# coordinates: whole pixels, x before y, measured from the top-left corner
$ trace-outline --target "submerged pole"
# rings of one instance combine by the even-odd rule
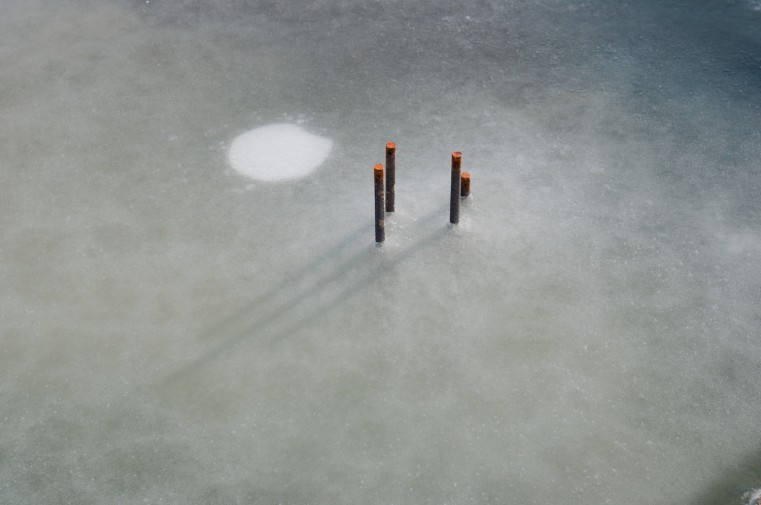
[[[380,243],[385,240],[384,209],[384,170],[382,164],[377,164],[374,166],[375,198],[375,236],[376,242]]]
[[[471,177],[469,172],[462,172],[461,177],[461,186],[460,197],[468,197],[470,193],[470,187]]]
[[[460,187],[460,175],[462,154],[459,150],[452,153],[451,172],[451,182],[450,205],[450,223],[455,224],[459,222]]]
[[[386,173],[385,175],[386,185],[385,208],[386,212],[395,212],[395,153],[396,145],[393,141],[386,144]]]

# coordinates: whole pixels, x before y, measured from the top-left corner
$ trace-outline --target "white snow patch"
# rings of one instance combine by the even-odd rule
[[[236,171],[248,177],[263,181],[275,181],[301,178],[309,174],[322,164],[332,148],[332,140],[312,134],[297,125],[285,123],[276,123],[251,130],[237,137],[233,142],[229,151],[228,158],[231,165]]]

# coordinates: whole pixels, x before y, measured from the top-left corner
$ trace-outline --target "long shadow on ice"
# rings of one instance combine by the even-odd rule
[[[279,323],[294,320],[294,322],[268,336],[269,341],[276,342],[305,328],[310,324],[326,316],[368,285],[382,272],[386,272],[400,263],[409,259],[442,239],[448,232],[447,226],[442,225],[410,245],[398,251],[386,261],[378,261],[379,250],[375,245],[363,246],[350,257],[336,265],[329,274],[311,283],[309,287],[291,297],[284,303],[265,316],[248,323],[246,329],[221,338],[220,342],[195,359],[167,377],[166,382],[173,382],[199,369],[218,358],[225,352],[248,339],[265,334]],[[345,278],[346,273],[361,265],[366,265],[372,261],[372,267],[367,268],[365,273],[335,294],[324,299],[302,317],[295,317],[301,304],[337,284]],[[259,296],[252,304],[230,316],[214,327],[215,331],[232,325],[233,319],[242,318],[282,290],[282,285]],[[444,208],[440,208],[418,221],[419,226],[445,215]],[[321,262],[332,256],[336,249],[334,248],[320,256]],[[298,271],[306,276],[311,265],[316,266],[316,262],[312,262]],[[340,248],[345,248],[359,231],[350,235]],[[293,285],[298,277],[290,276],[287,281]],[[203,335],[208,335],[211,331],[206,331]]]
[[[358,239],[362,237],[370,237],[374,226],[364,226],[347,234],[329,249],[286,277],[280,282],[275,284],[269,289],[259,295],[249,303],[206,329],[197,337],[201,339],[218,335],[230,330],[233,326],[257,309],[274,299],[280,294],[296,286],[311,274],[332,259],[338,256]]]

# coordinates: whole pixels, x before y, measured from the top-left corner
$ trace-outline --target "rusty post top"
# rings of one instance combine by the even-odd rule
[[[384,178],[383,177],[383,175],[384,169],[382,164],[379,163],[374,166],[374,176],[376,180]]]
[[[470,178],[470,173],[468,172],[462,172],[461,177],[462,179],[466,179],[469,180]]]
[[[396,147],[396,144],[393,142],[387,142],[386,145],[386,150],[389,151],[394,151]]]
[[[452,171],[456,171],[460,170],[462,155],[463,154],[459,151],[454,151],[452,154]]]

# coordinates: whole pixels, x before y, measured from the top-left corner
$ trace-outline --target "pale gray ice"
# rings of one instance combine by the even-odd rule
[[[5,0],[0,21],[0,504],[425,504],[740,504],[744,492],[761,487],[761,14],[757,1],[450,0],[314,0],[298,3],[269,0]],[[227,157],[237,136],[271,124],[290,124],[332,143],[328,154],[299,177],[277,182],[253,181],[232,168]],[[372,167],[383,160],[386,141],[397,142],[396,212],[386,218],[386,243],[374,245]],[[449,158],[458,149],[474,181],[457,227],[448,226]]]

